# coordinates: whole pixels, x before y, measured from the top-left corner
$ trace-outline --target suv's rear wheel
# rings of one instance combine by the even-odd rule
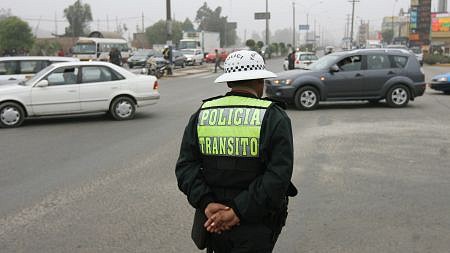
[[[136,107],[133,100],[130,98],[126,96],[122,96],[115,98],[111,104],[110,109],[110,114],[114,119],[119,120],[126,120],[133,119],[135,115]]]
[[[295,97],[295,104],[298,109],[305,110],[311,110],[316,109],[319,103],[319,92],[313,87],[307,86],[301,88],[296,92]]]
[[[0,128],[11,128],[20,126],[23,122],[25,117],[25,114],[23,109],[19,104],[12,102],[6,102],[1,104],[0,105]]]
[[[408,88],[403,85],[394,85],[394,86],[390,88],[388,92],[387,91],[386,100],[387,104],[391,107],[397,108],[406,106],[409,102],[410,98],[410,96]]]

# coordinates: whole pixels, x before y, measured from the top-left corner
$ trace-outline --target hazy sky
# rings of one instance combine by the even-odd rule
[[[161,19],[165,19],[166,13],[166,0],[129,0],[123,1],[101,0],[84,0],[81,2],[90,4],[94,20],[91,24],[91,30],[106,30],[108,25],[111,31],[116,27],[116,17],[119,23],[126,23],[131,32],[136,31],[136,25],[142,26],[141,16],[144,12],[144,25],[148,26]],[[176,20],[183,20],[187,17],[193,20],[198,9],[205,1],[212,9],[222,5],[222,15],[228,16],[230,21],[238,22],[238,36],[243,39],[245,33],[248,39],[254,31],[259,33],[265,29],[265,22],[261,20],[254,20],[254,12],[264,12],[266,0],[171,0],[172,6],[172,14]],[[311,26],[317,19],[317,24],[326,32],[326,36],[330,39],[337,40],[343,37],[347,13],[351,13],[351,4],[346,0],[296,0],[296,25],[306,23],[306,13],[309,12]],[[56,16],[58,33],[63,33],[64,27],[68,25],[63,16],[63,9],[74,2],[74,0],[1,0],[0,8],[10,9],[13,14],[22,18],[29,22],[30,26],[34,29],[39,25],[39,29],[55,32],[55,18]],[[368,20],[376,29],[380,27],[382,18],[399,12],[400,8],[408,9],[411,0],[361,0],[356,6],[356,23],[360,23],[360,19]],[[271,15],[270,28],[273,31],[277,29],[292,27],[292,0],[268,0]],[[436,8],[437,0],[433,0],[432,11]]]

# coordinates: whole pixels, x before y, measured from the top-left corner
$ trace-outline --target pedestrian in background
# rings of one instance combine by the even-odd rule
[[[114,64],[120,66],[121,66],[121,62],[122,60],[120,51],[116,48],[112,48],[110,51],[109,56],[109,61]]]
[[[289,54],[288,55],[288,69],[291,70],[295,68],[295,64],[296,50],[294,50]]]
[[[257,52],[242,50],[230,54],[224,62],[224,73],[215,80],[216,84],[226,82],[231,90],[226,95],[205,100],[199,110],[192,115],[185,130],[175,171],[179,189],[186,195],[189,202],[196,210],[196,219],[198,213],[205,215],[203,226],[206,236],[196,236],[192,232],[192,238],[206,238],[206,246],[209,252],[223,253],[236,252],[250,252],[267,253],[272,251],[287,217],[288,196],[295,196],[297,191],[291,180],[293,165],[293,140],[290,119],[278,103],[262,98],[264,86],[264,79],[276,77],[274,73],[266,70],[263,59]],[[203,249],[205,245],[194,240],[199,248]]]
[[[59,49],[57,55],[58,56],[62,57],[65,56],[63,49]]]
[[[215,49],[215,66],[214,73],[217,73],[217,68],[219,68],[223,70],[223,67],[220,66],[221,61],[221,57],[219,53],[218,49]]]
[[[167,71],[167,75],[172,75],[173,73],[172,66],[173,68],[173,56],[172,47],[168,45],[165,45],[163,52],[163,56],[166,60],[168,63]]]

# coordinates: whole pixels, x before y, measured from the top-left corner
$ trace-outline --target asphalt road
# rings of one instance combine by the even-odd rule
[[[102,115],[67,118],[37,119],[26,121],[21,128],[0,130],[0,252],[197,252],[190,238],[193,211],[177,188],[174,171],[183,129],[191,113],[199,107],[202,99],[227,92],[225,86],[212,83],[217,74],[203,73],[160,80],[161,102],[155,106],[141,109],[135,120],[123,122],[112,121]],[[290,201],[288,223],[279,239],[275,252],[421,252],[448,252],[450,248],[450,116],[450,97],[427,89],[427,93],[403,109],[391,109],[383,104],[373,105],[362,102],[322,104],[317,111],[306,112],[289,109],[295,141],[295,164],[293,180],[300,190],[300,195]],[[449,68],[424,67],[428,76],[447,71]],[[281,59],[269,60],[269,69],[281,72]]]

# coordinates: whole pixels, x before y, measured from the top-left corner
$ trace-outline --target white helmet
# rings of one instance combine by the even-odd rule
[[[263,59],[258,53],[254,51],[245,50],[241,50],[232,53],[227,57],[224,63],[224,73],[215,80],[215,83],[229,82],[234,81],[247,80],[258,79],[271,78],[276,77],[276,74],[265,69],[265,64]]]

